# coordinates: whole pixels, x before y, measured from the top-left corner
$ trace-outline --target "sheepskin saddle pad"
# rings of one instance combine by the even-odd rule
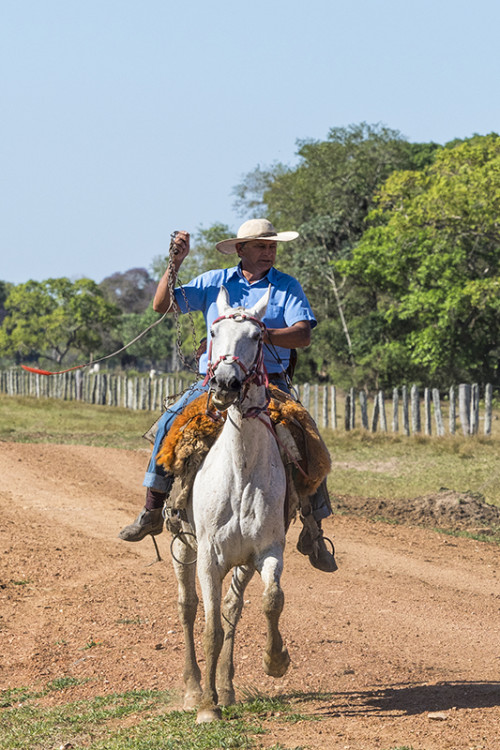
[[[269,413],[277,434],[283,461],[293,485],[294,494],[297,501],[312,496],[331,469],[331,459],[327,448],[311,415],[301,404],[275,386],[269,386],[270,396]],[[163,442],[157,456],[157,462],[176,477],[180,478],[180,487],[172,506],[180,509],[186,506],[196,471],[223,428],[227,412],[221,413],[221,420],[215,421],[207,415],[207,395],[203,394],[192,402],[177,416]],[[299,464],[300,470],[295,467]]]

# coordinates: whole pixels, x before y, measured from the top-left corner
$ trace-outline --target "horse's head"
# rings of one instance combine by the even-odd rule
[[[222,285],[217,300],[217,305],[219,316],[212,325],[207,375],[212,393],[212,404],[221,411],[242,398],[242,388],[253,383],[260,385],[264,382],[265,372],[262,357],[263,336],[265,327],[262,321],[270,297],[270,286],[260,300],[249,311],[241,307],[235,308],[230,307],[227,290]]]

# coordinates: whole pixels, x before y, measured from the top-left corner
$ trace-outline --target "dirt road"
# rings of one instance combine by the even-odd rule
[[[300,525],[291,526],[283,581],[286,601],[281,627],[293,661],[287,675],[277,682],[263,673],[260,666],[266,626],[260,613],[261,582],[254,580],[248,589],[236,654],[238,690],[271,694],[301,694],[298,710],[319,716],[322,720],[283,724],[258,741],[270,746],[371,750],[407,746],[417,750],[500,749],[500,617],[499,546],[443,535],[422,528],[374,522],[346,514],[326,522],[326,531],[335,539],[340,571],[332,575],[316,572],[294,548]],[[134,688],[181,689],[182,639],[176,615],[176,591],[168,560],[168,539],[165,533],[159,540],[166,562],[147,567],[155,552],[149,539],[133,546],[116,539],[117,531],[136,515],[143,502],[142,477],[148,453],[85,447],[0,443],[0,498],[2,517],[0,532],[0,688],[43,685],[54,679],[70,676],[87,681],[53,697],[66,700]]]

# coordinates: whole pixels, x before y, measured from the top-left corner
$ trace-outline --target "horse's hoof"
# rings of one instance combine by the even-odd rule
[[[206,708],[198,710],[196,721],[197,724],[206,723],[214,721],[218,721],[222,719],[222,713],[219,707],[213,708]]]
[[[218,688],[217,691],[218,697],[218,701],[221,706],[230,706],[236,703],[235,693],[234,689],[230,688],[227,689],[223,688]]]
[[[201,697],[201,693],[195,692],[190,692],[185,694],[184,699],[183,706],[183,710],[188,711],[194,709],[199,705]]]
[[[280,654],[274,654],[270,655],[266,653],[263,659],[263,663],[264,671],[270,676],[277,678],[282,677],[286,672],[290,663],[290,657],[287,649],[284,647]]]

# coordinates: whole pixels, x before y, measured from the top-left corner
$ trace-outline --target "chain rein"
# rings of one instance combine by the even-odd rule
[[[169,293],[174,315],[176,332],[176,348],[180,359],[184,367],[192,372],[197,372],[186,359],[182,351],[182,340],[180,318],[175,301],[175,282],[178,277],[178,272],[175,270],[173,261],[177,253],[175,246],[175,239],[178,232],[172,232],[170,241],[168,267],[169,271],[168,282]],[[186,294],[180,280],[178,280],[178,285],[182,296],[186,306],[187,312],[191,327],[191,333],[193,344],[193,351],[195,355],[197,350],[196,333],[194,319],[190,309]]]

